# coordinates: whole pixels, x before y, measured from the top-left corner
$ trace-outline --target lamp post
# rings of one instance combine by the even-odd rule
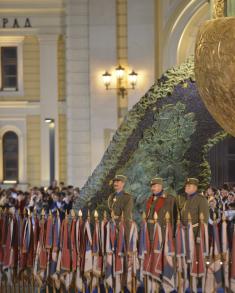
[[[49,145],[50,169],[50,185],[55,179],[55,123],[54,119],[50,118],[47,118],[43,121],[49,125]]]

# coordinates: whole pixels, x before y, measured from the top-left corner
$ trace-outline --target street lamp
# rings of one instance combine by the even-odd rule
[[[111,73],[110,75],[107,71],[102,75],[104,84],[106,88],[107,91],[111,82]]]
[[[116,75],[117,79],[122,79],[124,76],[125,69],[120,65],[115,69],[116,71]]]
[[[132,87],[132,89],[134,89],[136,85],[137,81],[138,74],[133,70],[132,71],[129,75],[129,80]]]
[[[49,145],[50,167],[50,183],[52,183],[55,179],[55,123],[54,119],[50,118],[45,118],[45,124],[46,122],[49,126]]]
[[[112,75],[107,71],[102,75],[104,85],[105,85],[106,90],[117,90],[118,92],[124,99],[125,95],[127,95],[128,91],[129,90],[134,90],[136,86],[138,75],[134,70],[128,75],[129,82],[131,86],[132,87],[127,87],[122,84],[123,79],[124,81],[125,73],[125,68],[120,65],[115,69],[116,73],[117,83],[116,81],[117,87],[112,88],[110,87]]]

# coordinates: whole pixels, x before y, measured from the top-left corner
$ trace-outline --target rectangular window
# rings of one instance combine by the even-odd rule
[[[18,89],[18,78],[17,57],[17,47],[1,47],[1,70],[2,82],[2,86],[1,90],[4,91],[17,91]]]

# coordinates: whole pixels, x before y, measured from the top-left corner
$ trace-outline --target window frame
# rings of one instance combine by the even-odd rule
[[[17,51],[18,51],[16,46],[8,47],[9,46],[3,47],[3,45],[0,49],[1,55],[1,83],[2,85],[1,90],[3,91],[7,91],[11,92],[18,91],[18,58]],[[8,48],[15,49],[16,53],[15,62],[14,61],[14,66],[16,66],[16,74],[13,76],[16,78],[16,82],[15,87],[7,87],[3,86],[3,81],[6,77],[7,74],[3,71],[4,64],[3,64],[7,58],[5,57],[4,59],[4,56],[3,52],[7,50]],[[11,65],[13,64],[5,63],[5,65]]]
[[[2,47],[16,47],[17,49],[17,89],[16,91],[10,90],[6,90],[2,89],[2,70],[0,70],[0,96],[22,96],[24,95],[23,82],[23,43],[24,37],[20,36],[14,37],[1,36],[0,39],[0,52],[2,51]],[[2,68],[2,56],[0,56],[0,68]]]
[[[18,182],[19,180],[19,138],[16,132],[11,130],[5,132],[2,138],[2,149],[3,167],[3,182],[10,181]],[[6,174],[5,156],[5,150],[4,145],[6,137],[5,139],[5,137],[8,133],[12,133],[16,136],[17,142],[17,151],[16,155],[17,165],[17,169],[16,167],[17,174],[16,178],[6,178],[5,174]]]

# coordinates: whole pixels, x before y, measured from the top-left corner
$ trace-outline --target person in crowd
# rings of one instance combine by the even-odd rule
[[[231,191],[235,193],[235,184],[233,184],[231,188]]]
[[[63,213],[65,213],[69,214],[72,208],[73,204],[73,193],[71,192],[67,192],[63,198],[62,203],[62,209]]]
[[[212,197],[216,197],[216,194],[217,190],[213,187],[210,185],[206,190],[205,195],[207,199],[211,198]]]
[[[222,210],[226,210],[227,208],[227,201],[229,192],[229,188],[228,184],[223,184],[223,185],[220,191],[220,207]]]
[[[59,184],[59,188],[61,192],[65,186],[64,182],[62,180]]]
[[[26,206],[26,201],[27,201],[25,193],[22,191],[18,191],[17,198],[15,205],[15,208],[19,210],[19,214],[22,216],[23,216],[24,210]]]
[[[227,201],[227,206],[228,206],[232,203],[234,202],[235,198],[235,193],[233,191],[229,191]]]
[[[209,205],[209,216],[208,223],[209,241],[209,247],[210,247],[213,240],[213,226],[215,220],[217,224],[220,224],[221,220],[221,212],[217,205],[217,201],[216,201],[215,197],[211,196],[208,201]]]

